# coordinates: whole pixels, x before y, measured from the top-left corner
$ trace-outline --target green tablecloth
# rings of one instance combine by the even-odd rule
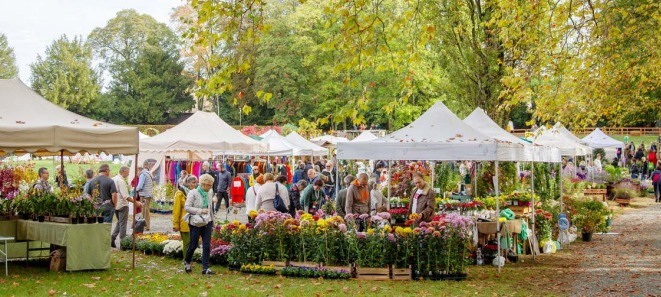
[[[110,234],[111,224],[69,224],[18,220],[17,225],[16,240],[37,240],[66,247],[66,271],[98,269],[108,269],[111,267],[110,262],[111,246],[110,248]]]
[[[28,247],[28,242],[22,241],[24,242],[9,242],[7,247],[8,257],[10,259],[24,259],[28,256],[27,251]],[[29,246],[31,249],[40,248],[44,248],[44,250],[37,250],[29,252],[29,258],[45,257],[49,257],[49,250],[50,244],[38,241],[30,241]],[[17,220],[12,220],[10,221],[0,221],[0,236],[16,237]],[[1,243],[0,248],[4,248]]]

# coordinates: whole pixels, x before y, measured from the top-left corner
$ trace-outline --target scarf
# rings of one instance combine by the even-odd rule
[[[207,199],[208,192],[204,191],[201,186],[198,186],[197,190],[201,195],[203,199],[202,200],[202,208],[207,208],[208,206],[208,197]]]
[[[361,204],[366,204],[370,197],[369,192],[368,192],[366,187],[359,184],[357,178],[355,181],[354,179],[353,185],[357,187],[360,194],[359,200]]]

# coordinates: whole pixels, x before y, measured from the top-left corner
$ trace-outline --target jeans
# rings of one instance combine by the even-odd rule
[[[114,212],[114,207],[112,203],[110,202],[106,203],[105,203],[100,207],[102,211],[101,213],[103,217],[103,222],[106,223],[112,223]]]
[[[218,211],[223,200],[225,201],[225,205],[227,210],[229,207],[229,199],[228,192],[226,191],[224,192],[217,192],[216,194],[218,198],[218,201],[215,206],[214,212],[218,212]]]
[[[190,263],[195,250],[197,249],[200,236],[202,237],[202,262],[203,270],[209,269],[210,251],[210,243],[213,226],[213,222],[209,222],[207,225],[200,227],[190,226],[190,243],[184,260],[186,263]]]

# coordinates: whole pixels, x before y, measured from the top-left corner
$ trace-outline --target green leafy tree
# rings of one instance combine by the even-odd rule
[[[0,79],[4,79],[15,78],[18,76],[18,70],[13,49],[9,46],[7,38],[4,34],[0,33]]]
[[[193,85],[193,81],[185,72],[178,48],[178,41],[176,36],[165,24],[157,22],[153,17],[130,10],[119,11],[116,17],[108,21],[105,27],[94,29],[89,37],[89,41],[97,55],[103,59],[102,67],[112,76],[107,86],[108,91],[101,101],[96,111],[99,116],[114,122],[137,124],[147,123],[160,124],[190,110],[195,102],[189,94],[189,90]]]
[[[188,92],[188,88],[192,85],[193,79],[183,72],[183,65],[180,61],[178,51],[175,47],[163,48],[153,45],[138,56],[133,67],[111,82],[108,93],[109,97],[108,103],[112,103],[112,108],[107,109],[110,119],[117,122],[132,124],[160,124],[190,110],[194,106],[194,101]]]
[[[90,104],[96,100],[100,89],[99,76],[92,66],[92,54],[91,47],[83,42],[81,38],[75,37],[71,40],[64,35],[46,48],[45,57],[38,55],[36,62],[30,65],[32,73],[30,78],[32,89],[50,101],[73,112],[85,115],[90,113]]]

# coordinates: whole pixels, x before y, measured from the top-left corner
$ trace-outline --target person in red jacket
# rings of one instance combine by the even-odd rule
[[[649,151],[648,157],[648,161],[655,166],[656,166],[657,162],[657,156],[656,151],[657,150],[653,149]]]

